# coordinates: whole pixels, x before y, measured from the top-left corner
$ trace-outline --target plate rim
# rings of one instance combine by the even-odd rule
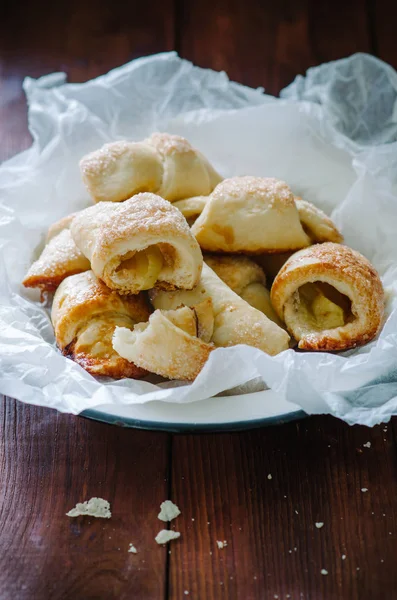
[[[122,427],[132,429],[166,432],[171,433],[222,433],[255,429],[263,427],[278,425],[299,420],[309,416],[306,412],[300,409],[272,417],[266,417],[248,420],[233,421],[221,423],[178,423],[146,420],[129,417],[119,417],[115,415],[95,409],[87,409],[79,414],[84,418]]]

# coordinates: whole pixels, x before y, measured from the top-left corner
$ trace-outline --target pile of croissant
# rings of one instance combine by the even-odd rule
[[[297,344],[298,349],[316,351],[341,351],[367,343],[377,335],[384,319],[384,293],[377,271],[362,255],[342,244],[343,238],[329,217],[312,204],[295,196],[287,184],[277,179],[246,176],[223,179],[202,154],[183,138],[167,134],[155,134],[142,142],[117,142],[109,144],[83,158],[80,163],[82,178],[94,202],[92,206],[64,218],[50,227],[44,249],[27,273],[23,283],[54,294],[51,314],[57,345],[63,353],[94,375],[139,378],[151,372],[171,379],[194,380],[215,348],[247,343],[273,356]]]

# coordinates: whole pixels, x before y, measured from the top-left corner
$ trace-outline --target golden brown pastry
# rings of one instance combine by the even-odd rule
[[[301,223],[306,233],[309,237],[312,243],[330,242],[339,243],[343,243],[343,237],[329,217],[321,210],[314,205],[298,197],[295,197],[295,203],[297,207]]]
[[[287,184],[277,179],[245,176],[227,179],[220,183],[211,194],[201,214],[192,226],[192,230],[201,247],[205,250],[215,252],[259,254],[296,250],[310,245],[310,240],[302,228],[292,192]]]
[[[201,251],[184,217],[172,204],[153,194],[143,193],[136,195],[122,203],[103,202],[88,208],[78,214],[73,221],[71,231],[75,243],[90,261],[93,272],[110,287],[122,294],[137,293],[154,287],[192,289],[200,279],[202,264],[202,256]]]
[[[149,322],[136,325],[132,331],[123,327],[116,327],[113,339],[113,347],[120,356],[149,371],[170,379],[187,380],[194,380],[203,367],[215,345],[207,343],[200,339],[198,326],[199,314],[193,309],[185,306],[174,310],[157,310],[149,317]]]
[[[149,138],[141,142],[120,141],[104,145],[102,148],[84,157],[79,164],[83,180],[94,202],[105,201],[123,201],[140,192],[153,192],[172,202],[176,200],[199,195],[208,195],[222,179],[202,154],[191,146],[187,140],[179,136],[162,133],[155,133]]]
[[[294,254],[285,264],[274,281],[271,291],[272,303],[279,316],[286,324],[290,332],[298,342],[301,349],[325,351],[344,350],[365,344],[373,339],[379,331],[382,324],[384,312],[384,294],[382,284],[374,267],[359,253],[343,245],[332,243],[316,244]]]
[[[121,378],[125,377],[138,378],[145,374],[144,370],[123,359],[113,350],[112,343],[113,332],[116,326],[124,327],[132,329],[135,324],[147,321],[150,313],[145,299],[142,294],[122,297],[116,292],[112,291],[96,278],[92,270],[66,278],[57,289],[54,298],[51,316],[57,344],[63,354],[78,363],[91,374]]]
[[[182,213],[191,227],[195,222],[202,212],[208,199],[208,196],[197,196],[195,197],[188,198],[174,202],[173,205],[177,207]]]
[[[288,348],[289,335],[272,321],[267,318],[263,313],[251,306],[228,287],[214,272],[210,267],[204,263],[200,283],[191,291],[167,291],[153,290],[149,294],[153,305],[156,309],[170,310],[177,308],[182,305],[195,306],[208,297],[212,300],[214,315],[214,327],[211,341],[217,346],[231,346],[239,344],[247,344],[260,349],[269,354],[274,355]]]
[[[65,278],[71,275],[82,272],[90,269],[90,262],[78,248],[71,237],[70,226],[74,218],[75,213],[62,219],[50,227],[46,239],[46,244],[39,258],[31,266],[23,282],[24,287],[40,288],[43,291],[50,292],[54,291]]]
[[[270,293],[266,286],[266,278],[265,274],[259,265],[249,258],[241,255],[205,255],[204,259],[207,265],[217,274],[219,278],[237,294],[252,306],[262,312],[270,319],[282,327],[284,326],[273,309],[270,299]]]

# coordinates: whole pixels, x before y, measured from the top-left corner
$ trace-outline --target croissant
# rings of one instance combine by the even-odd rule
[[[214,348],[213,344],[208,344],[198,337],[198,314],[195,310],[185,306],[177,309],[168,311],[156,310],[150,317],[148,323],[141,323],[135,326],[133,330],[117,326],[113,338],[113,347],[120,356],[149,371],[170,379],[194,380],[201,370],[208,358],[210,353]]]
[[[267,318],[264,314],[251,306],[228,287],[214,272],[209,266],[204,263],[200,283],[191,291],[168,291],[153,290],[149,293],[152,304],[157,309],[169,310],[177,308],[182,305],[195,306],[208,297],[212,300],[214,312],[214,326],[211,341],[217,346],[230,346],[240,344],[247,344],[258,348],[269,354],[274,355],[288,348],[289,335],[272,321]]]
[[[116,326],[131,328],[137,323],[147,321],[150,313],[144,295],[126,296],[122,297],[108,288],[96,278],[92,271],[86,271],[66,278],[59,286],[54,296],[51,316],[57,344],[63,354],[76,362],[93,375],[102,375],[117,378],[127,377],[138,378],[144,375],[145,371],[132,363],[122,358],[112,349],[112,336]]]
[[[192,289],[200,279],[202,264],[202,256],[201,251],[184,217],[172,204],[153,194],[143,192],[122,203],[103,202],[81,211],[72,222],[71,231],[75,243],[89,260],[94,273],[110,287],[122,294],[134,293],[154,287]]]
[[[43,291],[50,292],[54,291],[65,278],[71,275],[86,271],[90,268],[90,262],[78,248],[71,237],[70,226],[76,214],[72,214],[60,220],[49,228],[46,240],[46,244],[40,256],[31,266],[23,281],[23,286],[28,287],[39,288]]]
[[[288,329],[298,342],[301,349],[325,351],[344,350],[360,346],[372,340],[378,333],[382,324],[384,312],[384,293],[381,281],[374,267],[359,253],[343,245],[327,242],[299,251],[289,258],[275,279],[271,291],[271,299],[274,307],[279,316],[286,324]]]
[[[238,295],[252,306],[262,312],[271,320],[283,327],[282,323],[275,312],[271,304],[269,291],[266,287],[266,277],[261,267],[252,260],[247,257],[239,255],[205,255],[204,259],[207,265],[215,272],[218,277]]]
[[[153,192],[172,202],[176,200],[199,195],[208,195],[222,179],[202,154],[191,146],[187,140],[179,136],[162,133],[158,133],[141,142],[120,141],[105,145],[100,149],[82,158],[80,168],[83,180],[94,202],[105,201],[122,202],[138,192]]]
[[[192,226],[192,231],[203,250],[217,252],[259,254],[296,250],[310,245],[310,240],[302,228],[292,192],[287,184],[276,179],[245,176],[227,179],[220,183],[210,195],[201,214]]]

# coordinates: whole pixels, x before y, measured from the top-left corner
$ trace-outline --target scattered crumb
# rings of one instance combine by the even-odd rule
[[[294,547],[294,551],[296,552],[297,551],[297,547]]]
[[[368,488],[361,488],[362,493],[363,492],[367,492],[368,490]]]
[[[216,542],[219,549],[222,549],[227,546],[227,541],[225,540],[223,541],[218,541]]]
[[[323,522],[316,522],[315,524],[316,528],[320,529],[321,528],[325,525],[324,524]]]
[[[371,442],[367,441],[369,442],[363,444],[363,447],[370,448],[371,446]]]
[[[357,567],[356,570],[359,571],[360,569],[360,567]]]
[[[384,512],[383,514],[384,518],[386,516]]]
[[[291,555],[292,554],[292,550],[291,549],[288,551]]]
[[[392,535],[392,532],[389,532],[389,535]]]
[[[76,517],[84,515],[87,515],[100,518],[110,518],[111,516],[110,505],[108,501],[97,497],[94,497],[89,500],[82,503],[77,503],[75,508],[71,509],[65,516],[72,517]]]
[[[287,593],[286,598],[290,598],[291,597],[289,593],[288,595]]]
[[[274,599],[278,599],[279,597],[276,593],[274,596]]]
[[[212,551],[211,550],[209,554],[212,555]]]
[[[297,510],[294,511],[296,512],[294,513],[299,514]]]
[[[129,545],[129,546],[128,552],[131,553],[137,554],[137,550],[131,542]]]
[[[321,574],[324,575],[328,575],[328,571],[325,569],[321,569]]]
[[[170,551],[169,549],[168,554],[171,554],[171,550]]]
[[[189,595],[189,591],[187,590],[185,590],[184,593],[185,595]]]
[[[284,494],[284,498],[287,498],[286,494],[285,496]]]
[[[381,559],[380,562],[383,563],[384,561],[384,559]]]
[[[177,506],[170,500],[165,500],[167,501],[162,502],[160,506],[160,512],[158,515],[158,519],[166,522],[172,520],[181,514],[181,512]]]
[[[272,475],[270,474],[269,473],[267,477],[270,481],[272,479]]]
[[[210,522],[207,522],[207,525],[210,525]]]
[[[195,521],[195,518],[190,519],[193,521]]]
[[[345,560],[346,559],[346,555],[344,553],[341,557],[342,560]]]
[[[180,532],[178,532],[164,529],[159,532],[155,538],[155,541],[159,544],[165,544],[171,541],[180,537]]]

